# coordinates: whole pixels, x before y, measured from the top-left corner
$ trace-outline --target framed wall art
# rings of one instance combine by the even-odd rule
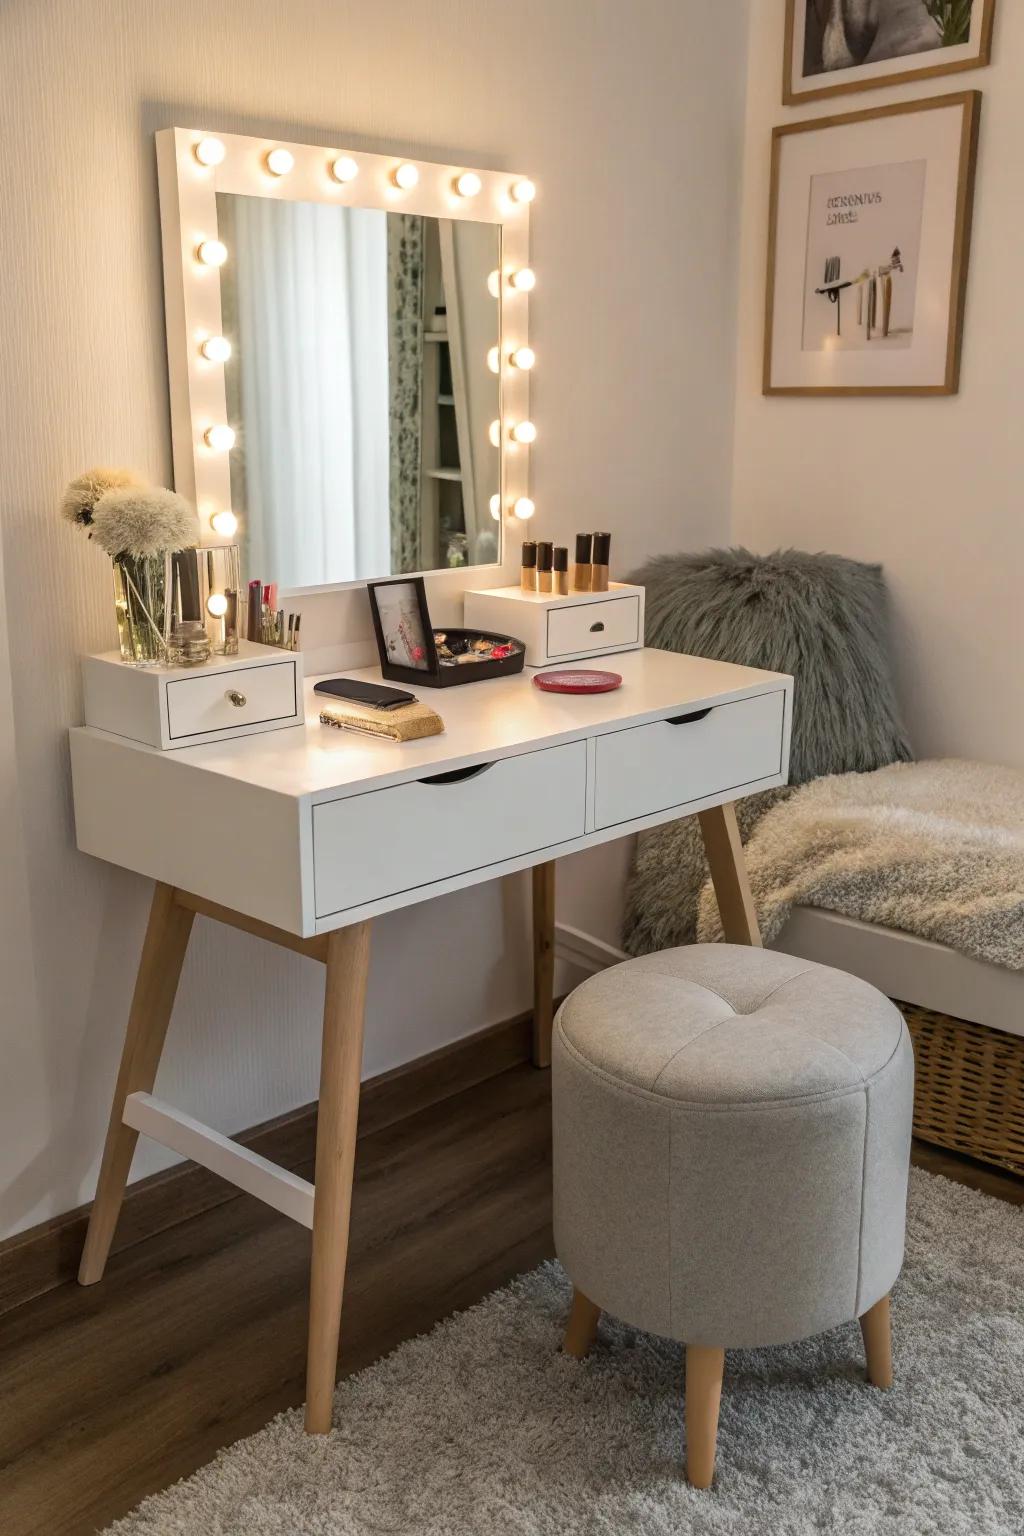
[[[763,387],[766,394],[952,394],[958,387],[981,93],[971,91],[780,126],[773,131]]]
[[[995,0],[787,0],[783,70],[783,103],[791,105],[844,93],[980,67],[990,62]]]

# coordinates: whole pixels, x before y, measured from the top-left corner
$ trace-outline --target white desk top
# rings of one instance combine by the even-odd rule
[[[791,686],[785,675],[645,648],[578,665],[606,667],[621,674],[624,684],[616,692],[590,696],[546,694],[533,686],[533,668],[515,676],[442,689],[409,689],[439,712],[447,729],[440,735],[402,745],[320,725],[318,711],[332,701],[312,692],[316,677],[306,680],[306,725],[159,754],[173,762],[295,798],[314,798],[387,785],[619,729],[625,721],[631,725]],[[373,682],[382,681],[378,668],[343,674]],[[125,749],[148,753],[158,750],[125,740]]]

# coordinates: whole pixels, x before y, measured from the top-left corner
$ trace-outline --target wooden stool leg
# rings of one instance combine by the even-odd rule
[[[891,1327],[890,1300],[887,1294],[860,1318],[867,1365],[867,1377],[870,1383],[881,1389],[891,1388],[893,1379],[891,1352]]]
[[[194,919],[193,912],[177,905],[173,888],[159,882],[155,889],[134,990],[94,1202],[92,1206],[78,1277],[83,1286],[100,1281],[107,1261],[139,1133],[122,1122],[125,1101],[131,1092],[152,1092]]]
[[[562,1346],[563,1352],[579,1360],[587,1356],[594,1343],[601,1313],[600,1309],[585,1296],[579,1289],[575,1288],[571,1309]]]
[[[554,971],[555,873],[555,860],[532,867],[533,949],[534,974],[533,1063],[537,1068],[549,1068],[551,1063],[551,1046],[553,1011]]]
[[[337,1365],[348,1244],[358,1116],[366,988],[369,959],[370,923],[365,921],[333,932],[328,937],[319,1106],[317,1127],[305,1424],[308,1433],[326,1433],[330,1430]]]
[[[734,804],[726,804],[698,813],[698,817],[713,884],[720,912],[726,942],[762,947],[762,943],[754,904],[749,884]]]
[[[710,1487],[714,1472],[719,1414],[724,1366],[724,1349],[687,1345],[685,1353],[685,1415],[687,1480],[694,1488],[703,1489]]]

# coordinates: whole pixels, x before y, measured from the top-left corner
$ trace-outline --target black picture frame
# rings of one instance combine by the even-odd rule
[[[368,583],[367,590],[382,676],[389,681],[412,683],[428,686],[438,686],[440,667],[430,618],[424,578],[417,576],[404,576]],[[408,588],[415,594],[424,650],[424,663],[422,667],[403,664],[392,659],[382,620],[378,592],[390,588]]]

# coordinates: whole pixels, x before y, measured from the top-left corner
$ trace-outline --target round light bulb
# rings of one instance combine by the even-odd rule
[[[197,249],[198,259],[207,266],[220,267],[225,263],[228,257],[228,251],[224,243],[216,239],[202,240]]]
[[[493,298],[500,298],[501,294],[501,273],[497,269],[489,273],[487,281],[488,291]]]
[[[356,161],[348,156],[342,156],[335,159],[331,165],[331,173],[335,180],[341,183],[347,183],[352,181],[359,175],[359,167]]]
[[[512,427],[510,435],[515,442],[521,444],[531,444],[536,440],[537,430],[532,421],[524,421]]]
[[[219,618],[226,614],[228,607],[228,599],[223,593],[211,593],[207,599],[206,603],[206,607],[211,616]]]
[[[501,495],[497,493],[491,496],[489,504],[490,512],[493,519],[497,521],[500,520],[501,512]]]
[[[230,341],[222,336],[211,336],[204,340],[201,347],[202,355],[211,362],[221,364],[226,363],[232,355],[232,347]]]
[[[495,420],[490,424],[489,431],[489,438],[492,445],[496,447],[500,447],[501,437],[501,424],[500,420]]]
[[[535,361],[535,354],[532,348],[525,346],[512,351],[509,360],[514,367],[524,371],[528,371],[533,368]]]
[[[521,520],[527,520],[533,516],[535,512],[535,505],[532,499],[528,497],[520,497],[515,502],[513,508],[514,515]]]
[[[495,374],[500,373],[500,350],[498,346],[493,346],[488,350],[487,357],[487,365],[490,371]]]
[[[196,159],[201,165],[211,168],[222,163],[226,155],[226,148],[222,141],[213,137],[204,137],[194,147],[194,154]]]
[[[238,522],[236,515],[229,508],[214,513],[210,520],[214,532],[223,537],[229,538],[234,536],[237,530]]]
[[[407,162],[401,164],[394,170],[392,178],[395,185],[402,190],[409,190],[417,185],[419,178],[419,172],[415,165]]]
[[[510,189],[510,193],[513,200],[519,203],[531,203],[536,194],[535,184],[526,177],[513,183]]]
[[[203,435],[207,444],[212,450],[220,452],[230,450],[234,443],[236,434],[228,424],[218,424],[208,428]]]
[[[535,286],[536,280],[535,274],[532,269],[526,267],[510,274],[509,279],[510,286],[518,292],[531,292]]]
[[[269,172],[276,176],[284,176],[291,172],[295,163],[293,154],[285,148],[279,147],[268,152],[265,159],[266,166]]]
[[[478,195],[482,189],[482,181],[478,173],[468,171],[460,174],[455,180],[454,186],[456,191],[460,196],[468,198]]]

